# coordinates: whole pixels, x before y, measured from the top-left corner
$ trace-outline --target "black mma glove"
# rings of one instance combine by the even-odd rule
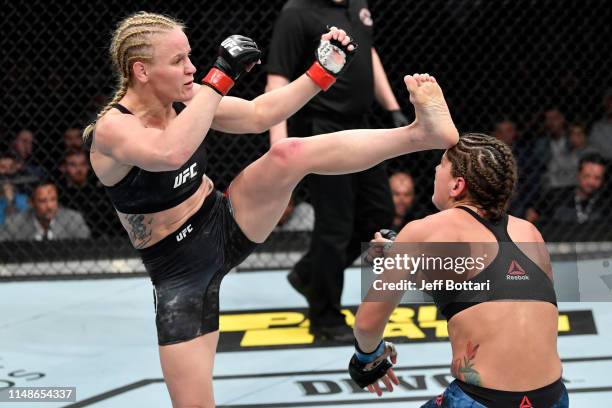
[[[372,244],[371,242],[369,249],[365,255],[364,260],[367,264],[372,265],[374,261],[374,258],[376,258],[384,256],[384,251],[388,251],[391,247],[393,243],[388,243],[382,244],[378,243]],[[379,232],[383,238],[394,242],[398,234],[394,231],[389,229],[380,229]]]
[[[361,351],[356,341],[355,343],[355,353],[351,359],[349,365],[349,373],[351,377],[362,389],[369,385],[373,384],[386,375],[387,371],[393,366],[389,358],[397,356],[397,352],[393,343],[386,342],[382,339],[376,350],[370,353],[366,353]]]
[[[395,231],[388,229],[382,229],[379,231],[383,238],[393,241],[395,241],[397,234]]]
[[[392,121],[394,127],[400,127],[407,126],[409,123],[408,119],[405,117],[401,110],[392,110],[394,111],[389,111]]]
[[[211,69],[203,80],[203,84],[210,87],[222,95],[226,95],[239,77],[243,73],[253,65],[259,61],[261,53],[255,41],[247,37],[239,35],[233,35],[228,37],[222,42],[218,52],[219,55]]]
[[[357,49],[357,44],[352,41],[345,46],[340,42],[336,40],[327,41],[321,40],[319,46],[315,52],[315,56],[316,60],[306,73],[321,89],[325,91],[336,81],[336,77],[349,65]],[[353,49],[349,51],[348,47],[352,45]]]

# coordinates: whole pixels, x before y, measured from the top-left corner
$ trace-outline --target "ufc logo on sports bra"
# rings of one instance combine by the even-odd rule
[[[177,242],[179,242],[184,239],[187,235],[193,231],[191,224],[189,224],[189,225],[176,235]]]
[[[193,163],[189,168],[185,169],[182,173],[178,174],[175,178],[174,184],[174,188],[176,188],[182,185],[190,179],[194,178],[197,174],[197,172],[195,169],[197,165],[197,163]]]

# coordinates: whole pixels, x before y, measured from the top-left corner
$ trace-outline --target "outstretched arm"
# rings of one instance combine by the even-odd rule
[[[354,381],[361,387],[366,387],[369,391],[381,396],[383,392],[378,381],[383,383],[389,392],[393,391],[393,384],[399,385],[399,381],[392,369],[393,364],[397,364],[397,352],[393,344],[382,340],[385,327],[391,314],[402,298],[403,291],[397,290],[387,290],[374,283],[360,307],[357,314],[354,329],[356,341],[354,354],[349,363],[349,373]],[[407,225],[396,238],[396,243],[401,240],[399,247],[395,244],[391,245],[388,252],[384,252],[382,257],[375,257],[373,272],[376,272],[376,266],[387,265],[388,258],[394,259],[395,255],[402,255],[402,252],[406,252],[401,243],[409,241],[413,242],[423,239],[426,221],[420,220]],[[406,278],[406,271],[391,267],[376,277],[377,281],[388,283],[397,283]],[[378,232],[372,242],[380,244],[387,244],[391,242],[384,239]],[[371,249],[370,254],[381,253],[379,245]],[[382,264],[378,260],[386,261]]]
[[[229,133],[260,133],[290,117],[322,89],[326,90],[335,82],[335,78],[346,66],[355,50],[350,38],[343,30],[333,27],[330,31],[321,36],[321,42],[317,51],[316,61],[307,72],[288,85],[271,91],[259,96],[251,101],[228,97],[222,99],[217,110],[212,127]]]
[[[286,120],[282,120],[282,121],[271,127],[270,126],[269,132],[270,146],[279,141],[288,137],[287,124]],[[273,74],[269,74],[268,77],[266,87],[266,92],[272,91],[287,85],[289,84],[289,80],[285,77],[280,75]]]
[[[383,337],[384,330],[392,313],[400,302],[404,292],[398,291],[384,290],[375,294],[371,288],[370,291],[360,306],[357,312],[354,329],[355,338],[360,349],[366,352],[372,352],[379,344]],[[396,254],[404,255],[410,243],[425,242],[429,229],[428,220],[424,219],[411,222],[404,227],[397,236],[395,243],[385,256],[393,258]],[[403,279],[408,279],[407,271],[388,269],[379,277],[386,282],[398,282]],[[413,281],[417,281],[422,278],[413,274]],[[381,242],[378,232],[374,242]]]
[[[287,85],[261,95],[251,101],[233,97],[225,97],[221,100],[211,128],[229,133],[262,133],[274,125],[285,120],[296,112],[321,90],[305,73],[299,78]]]
[[[175,170],[184,164],[202,142],[210,127],[219,102],[232,86],[237,78],[259,60],[260,52],[254,42],[248,38],[234,35],[223,41],[219,50],[219,55],[213,67],[203,81],[203,85],[189,102],[189,106],[163,130],[145,127],[135,115],[106,114],[96,123],[95,134],[91,149],[113,158],[123,164],[137,166],[148,171],[164,171]],[[186,74],[193,67],[187,53],[183,53],[177,62],[182,64]],[[141,67],[136,75],[145,75],[143,65],[139,63]]]

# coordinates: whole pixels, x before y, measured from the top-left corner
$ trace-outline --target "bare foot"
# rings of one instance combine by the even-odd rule
[[[415,128],[422,131],[422,136],[424,145],[431,149],[447,149],[455,145],[459,139],[459,134],[453,122],[442,91],[434,77],[427,74],[415,74],[413,75],[406,75],[404,79],[406,86],[410,94],[410,101],[414,106],[416,115],[416,119],[413,124]]]

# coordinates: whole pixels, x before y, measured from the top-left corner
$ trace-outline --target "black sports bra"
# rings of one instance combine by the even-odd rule
[[[173,171],[150,172],[134,166],[123,179],[113,186],[105,187],[107,193],[116,209],[124,214],[147,214],[162,211],[173,207],[179,204],[195,193],[201,184],[206,169],[207,159],[203,142],[191,157],[180,169]],[[176,102],[172,105],[178,115],[186,107],[183,103]],[[128,109],[118,103],[113,106],[124,114],[132,114]]]
[[[500,222],[495,224],[481,217],[470,208],[459,206],[462,210],[466,211],[493,233],[498,243],[502,243],[494,260],[482,271],[467,282],[482,283],[490,282],[489,290],[475,291],[435,291],[431,293],[438,308],[447,321],[460,312],[474,305],[488,301],[501,300],[532,300],[550,302],[556,306],[556,296],[552,281],[542,269],[520,250],[507,233],[508,216],[504,215]]]

